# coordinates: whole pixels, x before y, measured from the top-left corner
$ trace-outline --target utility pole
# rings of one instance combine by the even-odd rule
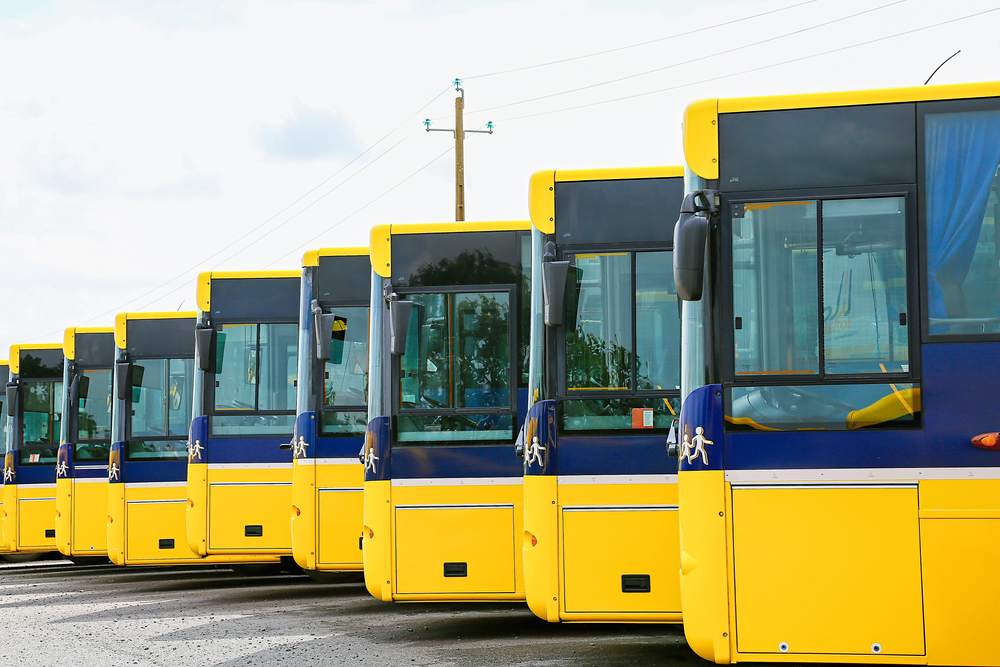
[[[455,129],[431,128],[431,121],[428,117],[424,122],[425,130],[429,132],[433,131],[452,132],[455,139],[456,179],[456,221],[465,221],[464,174],[464,138],[467,133],[480,133],[493,134],[494,124],[490,121],[486,123],[486,130],[464,130],[464,92],[460,80],[456,79],[453,83],[459,95],[455,100]]]

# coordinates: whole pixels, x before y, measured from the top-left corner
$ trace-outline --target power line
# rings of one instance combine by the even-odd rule
[[[454,150],[454,145],[450,147],[430,161],[370,201],[347,216],[298,246],[264,267],[269,268],[280,261],[298,251],[309,246],[318,239],[367,208],[414,177],[421,172]]]
[[[652,74],[674,68],[729,54],[824,27],[909,1],[907,0],[895,0],[884,5],[864,10],[860,12],[803,28],[755,42],[657,68],[621,77],[576,88],[519,101],[486,108],[469,111],[469,115],[487,112],[579,92]]]
[[[192,272],[204,266],[206,262],[216,257],[257,231],[300,202],[363,157],[422,112],[440,97],[452,89],[449,85],[391,130],[342,167],[285,207],[258,225],[184,271],[140,295],[94,317],[80,323],[87,324],[124,310],[126,306],[141,300],[176,281],[187,276]],[[346,180],[280,224],[275,229],[283,225],[325,197],[372,164],[380,159],[413,134],[412,132],[395,144]],[[268,232],[229,257],[225,261],[229,260],[258,242],[271,232]],[[139,308],[145,308],[149,305],[181,289],[181,285],[159,296],[153,301]],[[28,339],[23,342],[31,342],[59,334],[63,331],[56,331]]]
[[[994,12],[1000,11],[999,7],[968,15],[878,38],[826,51],[736,72],[660,89],[604,100],[547,111],[500,119],[496,122],[509,122],[607,104],[628,100],[680,89],[751,73],[827,55],[927,30]]]
[[[484,74],[459,78],[466,80],[496,76],[539,68],[608,54],[683,37],[714,29],[781,12],[817,2],[819,0],[805,0],[807,1],[785,7],[697,29],[642,42],[577,56]]]

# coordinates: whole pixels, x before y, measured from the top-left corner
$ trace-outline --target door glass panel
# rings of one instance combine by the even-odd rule
[[[22,413],[23,418],[22,443],[19,458],[19,465],[41,464],[53,464],[56,459],[60,429],[63,382],[23,382],[24,407]]]
[[[145,359],[132,362],[132,385],[131,418],[127,449],[128,459],[182,459],[187,457],[186,440],[191,421],[194,368],[194,359]]]
[[[823,222],[823,300],[825,373],[830,374],[867,374],[907,372],[909,366],[906,318],[907,308],[905,234],[905,199],[900,197],[824,201],[822,205]]]
[[[510,408],[510,306],[508,292],[492,293],[422,294],[405,297],[415,304],[410,316],[406,352],[401,359],[400,398],[403,409],[438,408]]]
[[[632,289],[630,253],[604,253],[570,256],[575,272],[577,298],[568,300],[567,307],[566,355],[567,389],[571,391],[586,390],[624,390],[632,388]]]
[[[325,311],[334,313],[336,317],[332,338],[330,359],[326,361],[325,365],[323,406],[358,406],[366,404],[368,365],[368,308],[358,307],[336,307]]]
[[[637,390],[679,390],[680,334],[680,323],[676,291],[673,286],[672,252],[641,252],[636,254],[636,342]]]
[[[295,385],[297,365],[298,324],[260,324],[258,363],[260,382],[257,406],[257,410],[268,411],[294,410],[296,406]]]
[[[94,369],[83,371],[79,381],[79,398],[77,422],[77,434],[74,455],[76,461],[94,460],[107,461],[110,450],[110,436],[112,401],[112,373],[110,369]]]
[[[735,374],[817,374],[819,369],[818,327],[817,203],[812,201],[735,204],[732,219],[733,281],[733,304],[735,336]]]
[[[215,396],[215,410],[254,410],[256,405],[257,365],[257,324],[226,324],[217,335],[216,358],[217,366]]]

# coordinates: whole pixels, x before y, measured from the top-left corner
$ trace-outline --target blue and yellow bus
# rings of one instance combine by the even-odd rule
[[[241,563],[262,557],[203,557],[189,548],[186,531],[188,431],[193,410],[196,311],[121,313],[115,319],[115,361],[113,373],[112,445],[109,459],[107,505],[107,538],[109,559],[119,565],[173,565],[193,563]]]
[[[3,536],[5,546],[12,552],[56,552],[55,518],[56,488],[55,471],[61,425],[64,357],[61,344],[27,344],[11,346],[9,368],[10,375],[6,388],[8,426],[4,473]]]
[[[61,430],[56,472],[56,497],[55,526],[57,547],[62,554],[79,562],[92,557],[107,562],[107,531],[108,465],[111,443],[112,397],[112,371],[115,360],[114,328],[70,328],[65,331],[63,346],[64,362]]]
[[[300,292],[296,422],[292,443],[293,457],[292,480],[291,541],[294,561],[308,573],[362,570],[361,530],[363,523],[363,469],[358,459],[367,423],[368,323],[371,266],[367,247],[324,248],[304,254]]]
[[[679,412],[680,318],[671,268],[672,226],[664,216],[680,206],[684,194],[683,167],[536,172],[530,183],[533,267],[529,382],[531,402],[519,452],[524,458],[524,580],[528,605],[537,616],[550,621],[617,621],[678,622],[681,618],[677,508],[677,463],[668,457],[665,444]]]
[[[530,222],[510,222],[379,225],[371,231],[371,322],[368,425],[365,450],[363,557],[366,584],[372,595],[383,601],[524,599],[521,559],[522,511],[522,470],[512,448],[526,410],[528,274],[530,263]]]
[[[201,556],[249,554],[291,557],[292,454],[288,447],[293,435],[296,406],[296,374],[298,356],[300,271],[202,273],[198,279],[197,297],[200,310],[196,334],[194,400],[194,417],[190,424],[191,449],[187,472],[187,535],[190,548]]]
[[[678,294],[684,299],[680,463],[681,586],[685,634],[696,653],[719,664],[749,661],[1000,665],[994,622],[1000,612],[1000,580],[993,568],[1000,551],[1000,407],[990,371],[1000,365],[1000,273],[996,235],[1000,209],[1000,83],[699,101],[688,107],[683,126],[689,190],[675,228],[674,271]]]

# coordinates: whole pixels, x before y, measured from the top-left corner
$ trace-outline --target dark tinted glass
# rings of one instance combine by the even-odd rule
[[[109,366],[114,363],[115,355],[115,349],[114,334],[110,332],[104,333],[76,333],[75,338],[75,362],[82,366]]]
[[[516,284],[518,271],[518,247],[514,230],[493,232],[469,232],[396,235],[392,237],[392,284],[402,286],[431,286],[509,284]]]
[[[916,149],[915,108],[913,104],[897,104],[850,107],[719,114],[720,188],[724,191],[740,191],[916,183]]]
[[[567,182],[555,183],[555,216],[556,242],[563,244],[620,243],[628,242],[671,241],[673,234],[673,227],[684,196],[683,178],[669,178]]]
[[[297,321],[298,317],[300,282],[300,277],[260,278],[218,279],[212,281],[211,292],[211,312],[214,317],[226,319],[239,319],[259,321],[270,319],[285,319]]]
[[[28,350],[21,349],[20,353],[19,368],[19,376],[23,378],[62,378],[63,373],[64,357],[62,349]]]
[[[194,334],[195,322],[194,318],[127,320],[127,344],[129,353],[141,357],[194,357]]]
[[[368,301],[370,293],[371,266],[369,256],[320,257],[313,287],[314,297],[322,303],[334,301]]]

